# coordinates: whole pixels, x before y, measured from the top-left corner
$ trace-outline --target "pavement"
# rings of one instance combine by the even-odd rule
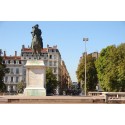
[[[102,96],[43,96],[45,97],[41,96],[32,96],[16,95],[6,95],[4,96],[0,96],[0,103],[7,103],[14,104],[12,103],[16,104],[14,103],[18,104],[16,103],[22,104],[20,103],[33,104],[75,104],[90,103],[104,103],[105,101],[104,102],[105,98]]]

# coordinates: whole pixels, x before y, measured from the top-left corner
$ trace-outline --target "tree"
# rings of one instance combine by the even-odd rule
[[[47,94],[54,93],[54,89],[56,89],[58,84],[58,82],[55,75],[53,73],[51,68],[47,68],[46,73],[46,84]]]
[[[91,56],[93,55],[90,54],[88,56],[87,54],[86,67],[86,73],[87,77],[86,81],[87,81],[86,85],[87,91],[94,91],[96,87],[98,81],[97,76],[97,72],[95,66],[95,58]],[[79,82],[84,81],[85,83],[85,58],[83,55],[82,59],[79,64],[76,72],[77,77],[78,81]]]
[[[114,45],[109,46],[103,49],[102,50],[98,59],[95,64],[97,69],[99,82],[101,86],[104,91],[125,91],[125,69],[124,71],[125,67],[125,44],[122,44],[117,47]]]
[[[3,59],[0,55],[0,92],[2,92],[6,91],[6,85],[4,83],[3,79],[6,73],[9,73],[9,69],[5,67],[7,66],[4,64],[2,64],[2,61]]]
[[[17,86],[17,92],[19,93],[23,93],[25,86],[24,82],[22,81],[18,83]]]

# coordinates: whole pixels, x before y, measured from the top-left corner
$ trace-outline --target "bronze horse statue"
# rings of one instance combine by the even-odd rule
[[[37,23],[36,25],[32,27],[32,33],[31,31],[32,36],[32,40],[31,47],[33,51],[33,54],[40,54],[41,53],[41,49],[43,49],[43,44],[41,34],[42,34],[40,29],[37,27],[39,27]]]

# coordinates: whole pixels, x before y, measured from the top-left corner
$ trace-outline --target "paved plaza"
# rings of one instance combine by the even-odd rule
[[[19,95],[20,96],[14,95],[16,96],[10,96],[6,95],[8,96],[0,96],[0,103],[19,103],[19,104],[23,103],[30,104],[30,103],[35,104],[75,104],[90,103],[103,103],[105,102],[105,98],[101,96],[92,96],[94,97],[86,96],[87,97],[83,96],[48,96],[44,97],[40,96],[25,96]]]

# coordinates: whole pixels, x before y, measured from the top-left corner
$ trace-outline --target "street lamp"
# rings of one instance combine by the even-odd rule
[[[83,38],[83,41],[85,41],[85,97],[86,95],[86,53],[87,55],[86,47],[86,43],[88,40],[88,38]]]

